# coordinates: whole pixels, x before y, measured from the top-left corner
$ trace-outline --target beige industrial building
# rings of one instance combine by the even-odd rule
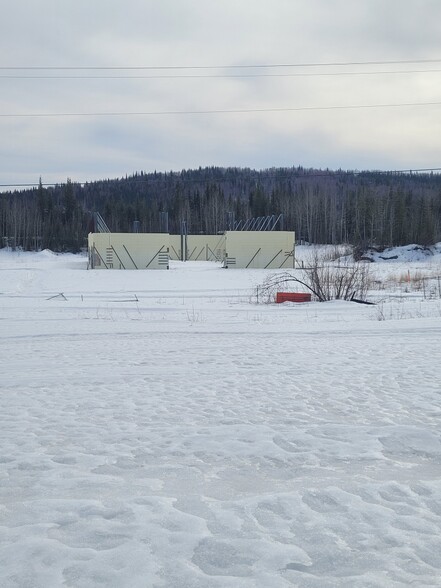
[[[295,236],[294,232],[284,231],[228,231],[225,233],[226,245],[226,251],[224,261],[224,267],[229,268],[261,268],[265,269],[280,268],[293,268],[295,261]]]
[[[259,268],[266,269],[293,268],[295,261],[294,249],[295,245],[295,233],[287,231],[228,231],[221,235],[170,235],[166,233],[90,233],[88,237],[89,265],[90,269],[169,269],[169,260],[200,261],[221,261],[224,268]]]
[[[90,233],[88,237],[89,263],[90,269],[169,269],[169,233],[105,233]]]
[[[170,235],[170,259],[175,260],[202,261],[223,261],[225,256],[225,234],[219,235]],[[182,247],[186,246],[186,250],[183,257]]]

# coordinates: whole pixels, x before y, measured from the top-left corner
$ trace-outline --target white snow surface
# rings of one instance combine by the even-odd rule
[[[295,304],[257,304],[255,288],[270,272],[263,270],[223,270],[213,263],[173,263],[169,271],[88,271],[85,256],[0,251],[0,587],[5,588],[99,587],[114,588],[228,588],[441,586],[441,304],[435,293],[441,266],[439,253],[418,259],[369,264],[383,281],[388,274],[424,272],[433,276],[433,294],[396,281],[393,295],[377,283],[372,295],[382,307],[343,302]]]

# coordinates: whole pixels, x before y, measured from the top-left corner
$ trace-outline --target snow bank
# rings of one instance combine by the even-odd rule
[[[409,263],[423,261],[431,259],[441,262],[441,242],[431,247],[424,247],[415,244],[404,246],[387,248],[380,252],[370,248],[366,253],[366,257],[368,257],[374,262],[391,261],[401,263]]]
[[[429,316],[413,315],[411,320],[377,320],[373,308],[346,302],[287,305],[256,305],[255,288],[268,273],[263,270],[221,270],[217,264],[175,263],[169,271],[77,271],[87,263],[84,257],[0,253],[0,353],[3,364],[0,397],[0,585],[19,588],[73,586],[201,588],[335,587],[438,586],[441,573],[441,500],[440,365],[435,356],[441,334],[437,300],[417,300]],[[411,309],[416,301],[401,301],[402,308]]]

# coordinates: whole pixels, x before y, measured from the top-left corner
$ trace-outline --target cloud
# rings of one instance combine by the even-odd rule
[[[390,1],[364,0],[358,2],[314,0],[248,0],[208,3],[201,0],[126,1],[44,0],[34,3],[17,0],[6,7],[0,26],[0,66],[110,67],[115,66],[196,66],[441,59],[441,4],[431,0]],[[138,170],[166,170],[205,165],[228,165],[258,167],[297,165],[359,169],[367,166],[379,169],[440,166],[434,155],[440,152],[439,106],[388,109],[209,115],[27,119],[0,117],[0,152],[7,155],[7,164],[0,172],[1,183],[15,183],[44,175],[50,181],[63,180],[68,176],[81,180],[122,175]],[[328,76],[156,79],[0,79],[0,114],[51,113],[157,112],[170,110],[255,109],[441,101],[441,80],[439,72],[423,73]],[[199,75],[268,73],[305,74],[416,69],[441,69],[441,63],[428,64],[279,69],[100,71],[17,71],[1,70],[0,74],[95,75]]]

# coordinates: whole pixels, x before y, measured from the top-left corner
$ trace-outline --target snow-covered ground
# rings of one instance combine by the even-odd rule
[[[441,586],[441,302],[437,292],[441,266],[440,252],[418,258],[408,247],[400,258],[370,264],[375,278],[370,298],[380,303],[374,307],[347,302],[292,304],[256,304],[256,288],[269,272],[262,270],[223,270],[211,263],[174,263],[169,271],[86,271],[87,260],[82,256],[0,251],[0,587],[228,588]],[[298,248],[299,258],[309,249]]]

